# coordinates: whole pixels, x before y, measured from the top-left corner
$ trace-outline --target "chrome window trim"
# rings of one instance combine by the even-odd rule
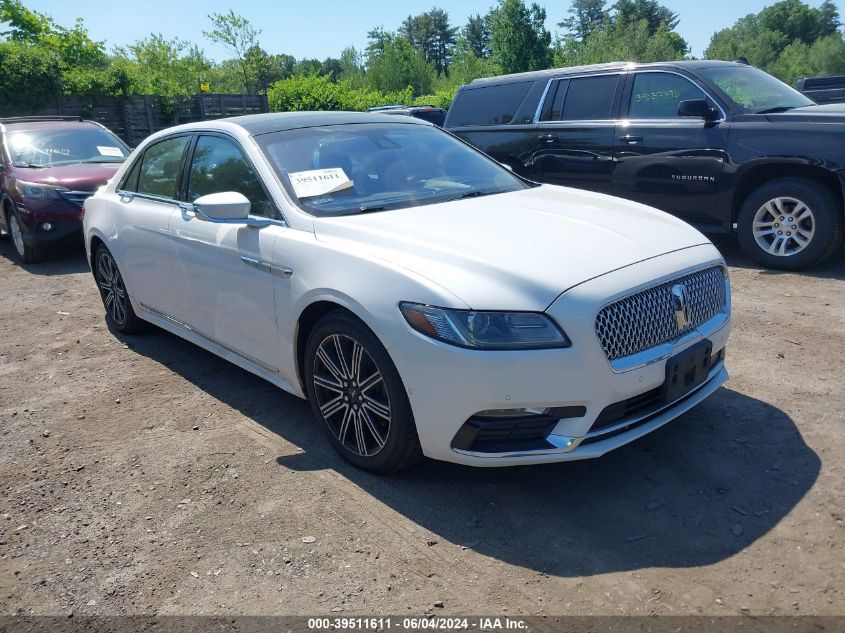
[[[659,73],[679,76],[689,81],[698,88],[711,100],[721,113],[721,118],[712,121],[696,120],[707,124],[723,123],[727,121],[727,114],[717,99],[703,86],[694,78],[677,71],[669,69],[636,69],[628,72],[632,76],[631,91],[631,95],[629,95],[628,112],[630,115],[630,97],[633,96],[633,84],[638,74],[654,74]],[[675,119],[649,119],[623,119],[630,123],[637,122],[666,121]],[[691,117],[676,117],[680,119],[688,119]]]
[[[180,203],[176,199],[159,196],[152,194],[133,192],[120,189],[116,189],[115,192],[121,199],[121,200],[130,201],[136,198],[140,198],[145,200],[168,204],[178,207]]]
[[[630,73],[625,69],[606,71],[594,73],[553,76],[549,81],[535,115],[534,124],[545,123],[594,123],[598,121],[605,122],[612,122],[616,119],[577,120],[543,121],[539,120],[543,105],[552,82],[563,80],[571,80],[595,77],[616,75],[620,76]]]
[[[533,119],[534,124],[538,124],[540,121],[540,117],[552,83],[559,80],[553,77],[548,80],[537,107],[535,112],[534,121]]]

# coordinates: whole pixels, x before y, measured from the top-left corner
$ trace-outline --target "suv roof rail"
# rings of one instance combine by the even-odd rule
[[[385,106],[376,106],[368,108],[368,112],[382,111],[385,110],[402,109],[408,107],[403,105],[387,105]]]
[[[50,121],[84,121],[83,116],[59,115],[38,115],[34,116],[4,117],[0,117],[0,123],[6,124],[15,123]]]

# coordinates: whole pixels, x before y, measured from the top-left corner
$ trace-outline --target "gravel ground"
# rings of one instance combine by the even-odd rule
[[[845,481],[842,458],[845,445],[845,253],[810,274],[786,274],[760,270],[744,260],[730,240],[725,242],[733,285],[734,327],[726,362],[733,378],[704,404],[661,430],[599,460],[536,467],[479,470],[427,461],[394,478],[378,478],[348,467],[328,445],[304,402],[160,329],[130,339],[110,332],[83,256],[76,248],[41,264],[23,268],[15,263],[8,239],[0,249],[0,614],[423,614],[845,614]]]

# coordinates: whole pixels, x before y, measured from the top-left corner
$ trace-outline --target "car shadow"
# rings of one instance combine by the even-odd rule
[[[268,386],[264,381],[175,336],[160,330],[126,340],[136,352],[158,361],[202,390],[304,450],[300,453],[276,458],[280,468],[304,471],[332,469],[436,537],[507,563],[558,576],[571,577],[655,567],[685,568],[712,564],[736,554],[773,529],[810,490],[820,471],[819,457],[806,445],[788,414],[768,404],[728,388],[719,389],[712,397],[671,424],[600,459],[529,467],[480,469],[427,460],[393,477],[377,477],[350,466],[333,451],[304,401]]]
[[[721,253],[729,266],[757,271],[761,275],[771,276],[790,275],[798,275],[817,278],[826,278],[840,280],[845,280],[845,245],[841,246],[828,260],[817,265],[801,271],[785,271],[763,268],[744,254],[734,236],[724,235],[713,235],[708,236]]]
[[[73,274],[90,271],[89,265],[86,259],[84,247],[81,240],[58,244],[52,247],[43,261],[33,264],[23,264],[18,257],[10,238],[4,236],[0,241],[0,257],[30,273],[36,275],[51,276]]]

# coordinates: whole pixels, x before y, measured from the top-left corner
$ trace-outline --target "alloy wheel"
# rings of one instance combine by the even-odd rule
[[[332,334],[323,339],[317,349],[313,373],[313,387],[320,413],[334,436],[345,448],[354,454],[365,457],[376,455],[384,448],[391,426],[391,404],[383,375],[373,359],[362,344],[350,336],[339,334]]]
[[[124,283],[113,257],[106,250],[101,250],[97,258],[97,279],[105,308],[114,322],[120,326],[125,323],[127,316],[127,297]]]
[[[752,229],[755,240],[760,249],[772,255],[784,257],[792,256],[804,250],[811,242],[815,233],[815,218],[811,209],[801,200],[790,197],[777,197],[763,204],[757,211],[753,219]]]
[[[21,228],[17,217],[14,213],[10,213],[9,218],[9,227],[13,242],[17,252],[22,259],[25,255],[25,245]]]

